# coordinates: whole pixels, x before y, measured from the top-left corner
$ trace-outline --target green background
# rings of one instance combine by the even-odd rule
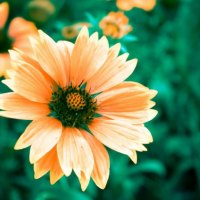
[[[92,181],[86,191],[82,192],[77,178],[73,175],[68,178],[64,177],[53,186],[50,186],[48,174],[38,180],[34,180],[32,167],[28,160],[29,149],[18,151],[14,151],[13,147],[16,141],[29,122],[0,118],[0,200],[63,200],[67,199],[88,200],[96,199],[135,200],[196,200],[200,199],[200,83],[200,3],[196,0],[160,0],[153,11],[148,12],[138,9],[134,9],[126,13],[134,30],[126,37],[114,40],[109,37],[110,45],[119,42],[124,46],[122,50],[130,53],[129,58],[138,58],[139,62],[135,71],[128,80],[137,81],[153,89],[159,90],[155,99],[157,103],[155,107],[159,112],[156,118],[147,124],[154,138],[154,142],[147,146],[148,152],[138,153],[138,165],[133,164],[128,157],[110,150],[111,167],[109,180],[105,190],[98,189]],[[98,26],[99,20],[109,12],[118,10],[114,0],[61,0],[52,2],[57,10],[45,23],[37,23],[38,28],[43,30],[56,40],[62,39],[61,30],[64,25],[70,25],[77,22],[84,21],[90,22],[93,26],[89,32],[98,31],[102,34]],[[17,15],[30,20],[28,5],[30,1],[24,0],[10,0],[10,20]],[[0,83],[0,93],[9,90]]]

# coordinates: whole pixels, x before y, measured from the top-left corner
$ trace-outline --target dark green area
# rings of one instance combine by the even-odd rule
[[[123,51],[128,51],[131,58],[138,58],[139,62],[135,71],[128,80],[137,81],[153,89],[159,90],[155,100],[157,104],[155,107],[159,112],[158,116],[152,121],[147,124],[154,138],[154,142],[147,146],[148,152],[138,153],[138,164],[134,165],[126,156],[109,150],[111,162],[110,177],[105,190],[100,190],[91,182],[86,192],[82,193],[77,178],[73,175],[67,178],[63,178],[53,186],[49,185],[48,175],[34,181],[32,167],[29,163],[28,156],[29,150],[13,151],[14,144],[25,128],[28,123],[23,121],[0,118],[0,199],[5,200],[79,200],[97,200],[103,199],[108,200],[112,199],[119,200],[196,200],[200,199],[200,91],[200,11],[200,2],[193,0],[159,0],[154,10],[150,12],[145,12],[136,8],[126,13],[130,19],[130,23],[134,26],[134,31],[120,40],[109,39],[112,44],[119,42],[123,44]],[[82,21],[88,21],[93,24],[90,33],[97,30],[101,34],[98,24],[99,20],[111,10],[117,10],[114,0],[67,0],[53,1],[57,12],[45,23],[37,23],[38,27],[42,29],[57,40],[62,39],[61,30],[63,26]],[[11,10],[10,20],[15,16],[22,16],[30,20],[28,12],[28,0],[22,0],[18,1],[10,0]],[[0,93],[7,91],[6,87],[0,84]]]
[[[95,100],[85,89],[81,89],[81,84],[80,87],[76,87],[70,86],[66,88],[61,88],[59,85],[55,90],[52,95],[52,98],[49,104],[49,109],[50,107],[51,112],[48,116],[52,116],[60,121],[64,127],[70,127],[83,128],[83,126],[85,126],[89,125],[91,121],[95,118],[95,113],[97,109],[97,105]],[[78,95],[81,99],[77,100],[77,99],[78,98],[73,95]]]

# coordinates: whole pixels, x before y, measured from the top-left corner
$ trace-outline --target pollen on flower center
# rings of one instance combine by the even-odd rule
[[[66,98],[67,103],[68,107],[74,110],[80,110],[84,108],[86,104],[84,97],[79,94],[80,93],[74,92],[73,93],[69,93]]]
[[[69,86],[65,88],[61,88],[59,85],[56,90],[52,93],[52,98],[49,104],[49,107],[51,111],[50,116],[52,116],[57,119],[66,127],[72,127],[81,128],[85,125],[87,125],[93,120],[95,115],[95,111],[97,110],[97,106],[96,102],[92,96],[84,89],[82,89],[78,87]]]

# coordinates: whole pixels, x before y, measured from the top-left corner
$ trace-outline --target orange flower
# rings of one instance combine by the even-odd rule
[[[5,111],[0,111],[0,115],[5,117],[18,119],[33,120],[20,137],[15,145],[15,149],[21,149],[31,146],[30,151],[30,162],[34,164],[35,178],[38,178],[50,171],[50,182],[53,184],[64,175],[69,176],[73,170],[80,180],[82,190],[85,190],[91,177],[99,188],[104,188],[108,180],[110,163],[108,154],[103,144],[119,152],[128,155],[136,164],[137,160],[136,151],[144,151],[147,149],[142,145],[152,142],[152,137],[149,131],[145,128],[144,123],[152,119],[158,112],[150,108],[155,104],[150,100],[156,95],[156,91],[147,88],[136,82],[123,82],[134,70],[137,62],[137,58],[127,61],[128,53],[118,56],[120,48],[119,44],[109,48],[106,37],[98,38],[98,34],[96,33],[89,37],[88,30],[85,26],[81,31],[75,43],[75,44],[65,41],[54,42],[50,37],[41,31],[39,31],[39,37],[31,39],[32,48],[34,52],[34,56],[28,56],[21,52],[11,50],[10,54],[14,67],[8,71],[10,78],[2,82],[15,92],[0,94],[0,109]]]
[[[113,38],[121,38],[125,35],[129,33],[132,29],[133,28],[129,25],[128,24],[129,20],[128,17],[125,16],[123,12],[111,12],[101,20],[99,25],[105,35],[110,36]]]
[[[153,9],[156,3],[156,0],[117,0],[117,4],[116,2],[118,8],[120,8],[122,10],[130,10],[135,7],[142,9],[146,11],[149,11]]]
[[[37,30],[35,26],[32,22],[27,21],[21,17],[17,17],[12,20],[8,29],[7,31],[5,27],[5,26],[8,16],[9,11],[9,7],[7,2],[5,2],[0,4],[0,17],[1,15],[0,22],[0,76],[5,76],[6,74],[6,70],[11,67],[10,66],[10,60],[8,52],[8,49],[15,48],[28,52],[30,51],[30,47],[28,45],[28,36],[31,34],[36,34]]]
[[[73,25],[67,26],[65,26],[62,30],[62,34],[65,39],[72,39],[78,36],[78,35],[80,31],[83,26],[89,27],[92,25],[86,22],[80,22]]]

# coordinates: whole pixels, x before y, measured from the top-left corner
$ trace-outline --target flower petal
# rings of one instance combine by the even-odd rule
[[[56,145],[61,135],[62,131],[62,127],[61,123],[57,120],[53,118],[49,117],[45,117],[38,120],[33,121],[26,129],[25,131],[20,137],[17,142],[15,146],[15,149],[20,149],[25,148],[31,145],[30,154],[30,162],[33,163],[37,162],[42,157]]]
[[[35,63],[30,62],[26,62],[22,60],[18,62],[15,61],[17,53],[18,52],[12,51],[10,51],[11,60],[13,57],[13,63],[14,61],[15,68],[13,68],[8,71],[7,72],[10,79],[5,80],[1,81],[14,91],[20,95],[32,101],[43,103],[48,103],[51,98],[52,91],[51,88],[52,87],[51,83],[41,71],[35,67]]]
[[[94,161],[91,149],[89,145],[84,138],[79,130],[75,128],[65,128],[59,141],[57,146],[58,156],[61,166],[62,169],[66,176],[70,176],[72,169],[73,169],[80,181],[83,190],[85,189],[89,182],[90,178],[94,165]]]
[[[90,37],[89,36],[87,27],[83,27],[77,39],[72,52],[71,59],[71,69],[70,73],[71,81],[74,85],[78,85],[82,83],[83,82],[87,82],[88,79],[99,69],[106,59],[107,58],[108,50],[108,43],[107,39],[103,36],[99,41],[98,39],[98,35],[99,34],[95,33]]]
[[[0,53],[0,67],[1,65],[0,70],[0,77],[5,76],[7,76],[6,71],[8,69],[11,67],[10,58],[8,53]]]
[[[70,59],[69,44],[71,42],[60,41],[58,42],[57,43],[58,49],[59,51],[61,56],[62,56],[65,68],[63,69],[65,74],[66,81],[66,85],[67,83],[69,86],[70,82],[70,61],[71,63]]]
[[[17,119],[32,120],[40,118],[44,116],[47,116],[50,112],[49,108],[47,104],[39,103],[30,101],[19,95],[11,92],[12,93],[8,93],[0,94],[0,109],[7,110],[5,111],[0,111],[0,115],[6,117],[14,118]]]
[[[63,173],[60,167],[57,155],[56,147],[54,147],[46,154],[34,164],[34,175],[35,179],[37,179],[41,177],[47,173],[49,170],[50,172],[50,180],[51,184],[53,184],[63,176]]]
[[[28,21],[20,17],[17,17],[13,19],[10,24],[8,33],[10,37],[16,39],[14,40],[19,39],[21,38],[19,37],[26,37],[28,41],[28,36],[31,34],[37,34],[37,29],[33,22]]]
[[[133,154],[133,150],[140,151],[144,151],[147,149],[142,145],[148,143],[152,141],[144,126],[142,125],[133,125],[119,121],[115,120],[111,120],[104,118],[97,118],[93,120],[93,122],[89,127],[89,128],[96,138],[105,145],[114,150],[127,155],[130,156]]]
[[[111,49],[109,55],[107,59],[103,65],[87,83],[87,87],[86,87],[90,92],[91,93],[98,93],[106,90],[122,82],[131,75],[135,68],[137,63],[137,59],[133,59],[128,61],[126,61],[128,54],[126,53],[116,58],[116,54],[112,53],[114,49]]]
[[[66,58],[63,57],[63,54],[60,53],[59,47],[53,39],[52,39],[46,34],[40,30],[39,33],[39,40],[37,36],[37,38],[30,38],[31,43],[36,56],[41,66],[44,70],[55,82],[63,87],[65,87],[67,83],[67,79],[66,68],[65,63],[66,65]]]
[[[8,17],[9,11],[9,6],[7,2],[2,2],[4,3],[0,3],[0,17],[1,15],[0,20],[0,29],[2,29],[4,27]]]
[[[90,134],[84,131],[81,131],[83,135],[89,144],[93,154],[94,160],[94,168],[92,173],[92,177],[94,181],[99,188],[104,189],[108,180],[109,175],[110,163],[109,156],[104,146],[94,137]]]
[[[157,94],[157,91],[151,90],[138,83],[132,82],[124,82],[120,84],[107,90],[100,94],[96,97],[98,106],[98,113],[104,116],[114,119],[124,120],[132,124],[141,124],[152,119],[157,113],[157,111],[148,109],[155,105],[155,103],[149,100],[152,98]]]

